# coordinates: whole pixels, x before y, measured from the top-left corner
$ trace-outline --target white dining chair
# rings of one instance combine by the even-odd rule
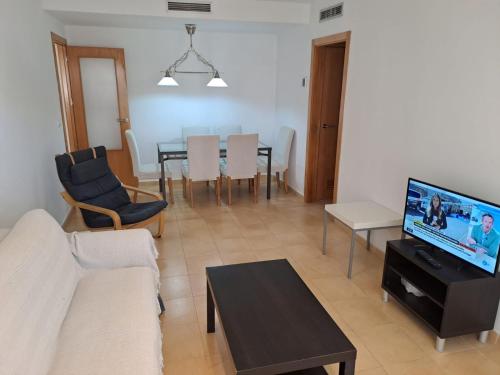
[[[242,133],[242,129],[241,125],[227,125],[225,126],[217,126],[215,129],[215,134],[219,135],[221,139],[221,141],[227,141],[227,137],[230,135],[236,134],[240,134]]]
[[[159,163],[142,163],[140,156],[139,148],[137,142],[134,132],[130,129],[125,131],[126,138],[132,161],[133,171],[134,176],[138,178],[139,181],[148,180],[159,180],[160,184],[160,190],[163,185],[161,179],[161,171]],[[168,185],[170,201],[173,205],[174,201],[172,175],[166,164],[165,163],[165,176]]]
[[[271,173],[276,173],[276,179],[278,190],[280,189],[280,172],[283,176],[283,183],[285,192],[288,192],[288,171],[290,151],[292,142],[294,136],[295,130],[289,127],[280,127],[276,142],[276,146],[272,148]],[[267,174],[267,157],[262,156],[258,158],[258,169],[261,174]]]
[[[240,135],[229,135],[227,139],[227,155],[225,162],[221,163],[220,170],[222,176],[226,178],[228,195],[228,205],[232,205],[231,188],[233,179],[249,179],[253,180],[253,187],[254,201],[257,202],[258,198],[258,194],[260,175],[257,170],[258,134],[244,134]]]
[[[193,182],[204,181],[215,181],[216,187],[217,205],[220,205],[220,195],[221,183],[219,167],[220,149],[220,139],[218,135],[202,135],[198,136],[187,136],[187,159],[182,162],[182,172],[183,192],[185,198],[188,194],[192,207],[194,207],[193,190]]]
[[[182,130],[182,138],[183,142],[186,142],[188,137],[190,136],[205,135],[211,135],[210,128],[206,126],[194,126],[192,127],[183,127]]]

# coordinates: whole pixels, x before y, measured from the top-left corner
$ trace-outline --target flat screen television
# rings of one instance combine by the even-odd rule
[[[404,232],[412,236],[438,248],[490,274],[495,277],[498,268],[500,240],[500,206],[427,183],[410,178],[408,182],[403,228]]]

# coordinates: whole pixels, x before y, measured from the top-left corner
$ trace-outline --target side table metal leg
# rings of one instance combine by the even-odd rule
[[[384,290],[383,293],[383,301],[384,303],[388,303],[389,299],[389,295],[388,292]]]
[[[327,234],[328,218],[328,214],[326,210],[324,210],[323,221],[323,243],[322,252],[324,256],[326,253],[326,246]]]
[[[487,342],[489,331],[481,331],[479,334],[478,338],[479,342],[484,344],[485,343]]]
[[[367,250],[370,250],[370,244],[371,234],[371,230],[368,230],[367,233],[367,241],[366,246]]]
[[[444,350],[446,339],[440,338],[438,335],[436,338],[436,342],[435,346],[437,351],[439,352],[443,352]]]
[[[351,244],[349,256],[348,276],[349,279],[351,279],[352,273],[352,265],[354,253],[355,245],[355,237],[356,233],[353,229],[351,239]]]

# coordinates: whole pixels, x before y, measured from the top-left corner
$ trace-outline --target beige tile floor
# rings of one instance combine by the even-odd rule
[[[165,375],[225,374],[223,362],[228,359],[219,327],[215,335],[206,335],[206,284],[204,268],[208,266],[282,258],[287,258],[358,350],[356,373],[366,375],[469,374],[500,374],[500,340],[491,334],[488,344],[480,344],[473,335],[448,340],[444,354],[434,351],[434,337],[424,326],[393,301],[386,304],[382,303],[380,286],[383,263],[382,253],[376,250],[366,251],[361,242],[357,244],[352,281],[346,278],[347,258],[349,239],[349,233],[337,223],[329,223],[328,255],[322,257],[320,249],[322,238],[322,209],[320,205],[303,203],[302,198],[294,193],[277,193],[273,185],[273,200],[267,201],[262,187],[259,204],[253,204],[246,183],[233,186],[233,205],[216,207],[214,189],[201,184],[195,188],[196,207],[192,209],[182,197],[180,185],[176,184],[176,204],[168,206],[165,236],[156,242],[160,255],[158,260],[161,276],[161,294],[166,304],[166,311],[162,318],[164,345]],[[66,230],[80,230],[84,229],[80,216],[75,214],[67,221]],[[143,184],[144,189],[156,190],[156,184]],[[337,373],[338,367],[334,365],[327,368],[329,373]]]

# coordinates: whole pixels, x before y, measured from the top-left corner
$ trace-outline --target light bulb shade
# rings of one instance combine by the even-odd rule
[[[171,77],[170,73],[168,71],[164,74],[166,75],[158,82],[158,86],[179,86],[179,85],[175,80],[175,79]]]
[[[216,72],[213,78],[208,82],[207,87],[228,87],[228,86],[220,76],[218,72]]]

